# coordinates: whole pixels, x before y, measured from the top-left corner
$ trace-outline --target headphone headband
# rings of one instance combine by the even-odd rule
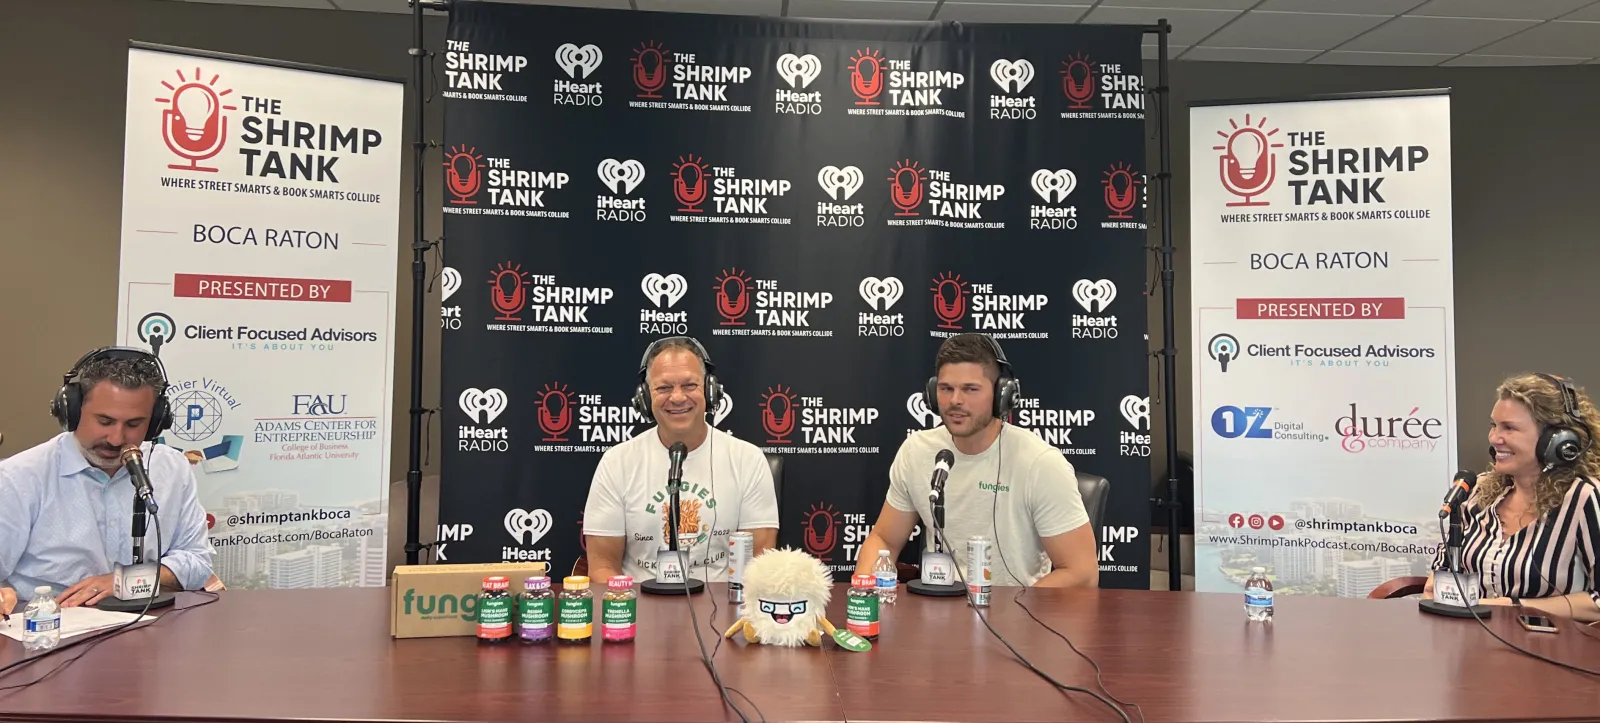
[[[1587,425],[1578,414],[1577,393],[1575,388],[1566,378],[1544,373],[1536,373],[1534,374],[1556,385],[1562,397],[1565,415],[1569,422],[1584,426]]]

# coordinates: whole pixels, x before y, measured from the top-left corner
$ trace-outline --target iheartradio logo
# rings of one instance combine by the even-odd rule
[[[894,215],[904,217],[919,216],[918,209],[924,199],[926,174],[918,162],[908,159],[898,162],[891,170],[891,175],[888,179],[890,186],[890,199],[898,210]]]
[[[748,313],[751,306],[751,297],[749,287],[751,280],[744,272],[736,268],[720,271],[716,279],[716,306],[718,313],[725,319],[719,325],[724,326],[745,326],[743,319]]]
[[[688,291],[688,281],[681,275],[676,273],[664,276],[658,273],[651,272],[642,279],[641,288],[645,296],[659,308],[669,308],[675,306]]]
[[[475,388],[466,388],[458,396],[458,407],[477,424],[487,425],[492,423],[504,412],[508,405],[508,397],[503,391],[497,388],[482,390]]]
[[[1115,284],[1108,279],[1093,281],[1086,279],[1081,279],[1074,283],[1071,291],[1074,298],[1085,310],[1091,313],[1103,312],[1116,297],[1117,291]]]
[[[793,433],[796,427],[796,419],[795,402],[798,398],[793,389],[780,384],[770,388],[763,394],[761,403],[763,428],[768,436],[767,443],[772,444],[788,444],[793,441],[787,438]]]
[[[780,56],[776,63],[776,69],[780,77],[792,88],[796,90],[806,88],[820,75],[822,68],[820,59],[815,54],[807,54],[800,57],[789,52]]]
[[[1126,421],[1136,430],[1149,430],[1151,425],[1150,414],[1150,404],[1149,397],[1140,397],[1133,395],[1127,395],[1120,401],[1119,410]]]
[[[187,160],[188,164],[169,164],[168,169],[198,172],[217,172],[218,168],[199,165],[201,161],[208,160],[218,155],[225,146],[227,133],[227,119],[221,111],[236,111],[237,106],[223,104],[223,97],[233,93],[232,88],[216,90],[220,75],[213,74],[209,80],[203,80],[201,69],[196,66],[192,79],[181,69],[175,70],[178,85],[163,80],[160,84],[170,92],[169,96],[155,99],[164,106],[161,123],[163,141],[173,154]]]
[[[631,159],[620,161],[608,158],[601,161],[597,168],[597,174],[599,179],[609,191],[619,195],[631,194],[644,180],[646,173],[645,167],[640,161]]]
[[[446,169],[446,187],[454,198],[450,202],[455,205],[476,205],[475,196],[482,190],[485,165],[482,155],[478,154],[475,147],[460,145],[451,147],[444,156],[443,164]]]
[[[459,273],[456,269],[449,267],[444,267],[441,273],[441,290],[442,292],[441,301],[448,301],[460,287],[461,283],[461,277]]]
[[[1077,182],[1076,176],[1071,170],[1065,169],[1054,170],[1040,169],[1034,172],[1030,179],[1030,184],[1033,190],[1047,203],[1061,203],[1075,190]]]
[[[820,169],[817,178],[819,185],[833,200],[842,202],[850,199],[860,188],[864,182],[864,175],[858,167],[854,166],[837,167],[829,165]]]
[[[1025,59],[1016,60],[998,59],[991,64],[989,71],[991,79],[1005,92],[1014,93],[1021,93],[1029,84],[1035,76],[1035,69],[1031,62]]]
[[[1095,92],[1095,71],[1091,60],[1087,54],[1077,53],[1062,62],[1061,75],[1063,92],[1070,103],[1068,107],[1071,110],[1093,110],[1091,103]]]
[[[866,277],[859,284],[858,291],[862,299],[874,310],[888,311],[902,296],[904,291],[904,284],[896,277],[886,277],[882,279],[874,277]]]
[[[907,398],[906,408],[911,417],[925,428],[933,428],[939,423],[940,417],[930,406],[923,393],[919,391]]]
[[[931,288],[933,309],[939,320],[938,328],[957,330],[962,328],[960,323],[967,314],[967,300],[970,293],[970,285],[962,280],[961,276],[952,272],[944,272],[933,279]]]
[[[566,43],[558,47],[555,54],[555,59],[558,65],[572,80],[585,79],[601,65],[603,58],[603,54],[600,48],[592,44],[587,44],[581,47],[571,43]]]
[[[667,82],[670,72],[668,68],[669,62],[666,48],[653,40],[642,43],[632,56],[633,69],[632,77],[639,91],[638,97],[644,99],[658,99],[662,98],[659,92]]]
[[[538,395],[539,411],[537,417],[538,424],[545,435],[543,442],[567,442],[566,434],[571,428],[573,420],[572,393],[566,385],[556,382],[551,384],[546,384]]]
[[[732,396],[724,392],[712,413],[713,419],[712,426],[720,426],[731,414],[734,407]]]
[[[885,86],[882,67],[883,59],[880,52],[869,47],[856,52],[851,58],[850,87],[858,99],[855,106],[879,106],[877,99],[881,94]]]
[[[531,280],[518,264],[508,261],[500,264],[493,270],[488,282],[491,287],[491,305],[498,314],[495,319],[499,321],[521,321],[521,312],[526,302],[526,288]]]
[[[1269,206],[1271,202],[1252,199],[1268,191],[1275,179],[1277,154],[1270,149],[1283,147],[1282,142],[1272,143],[1270,137],[1280,132],[1279,127],[1265,131],[1267,120],[1263,115],[1254,125],[1248,112],[1242,126],[1230,118],[1231,132],[1217,130],[1217,134],[1224,139],[1223,144],[1211,147],[1221,153],[1219,160],[1219,178],[1224,188],[1240,199],[1226,204],[1231,207]]]

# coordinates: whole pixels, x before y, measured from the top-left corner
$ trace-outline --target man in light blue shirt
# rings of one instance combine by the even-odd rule
[[[178,450],[149,442],[170,424],[164,373],[155,357],[140,350],[113,347],[92,352],[75,365],[52,407],[66,432],[0,462],[0,613],[8,613],[32,598],[35,586],[50,585],[63,606],[93,605],[113,593],[112,572],[115,564],[132,565],[132,515],[134,488],[120,458],[123,447],[137,445],[142,448],[159,515],[147,528],[144,547],[147,561],[156,555],[159,523],[161,587],[168,590],[201,589],[212,574],[213,550],[208,539],[206,514],[198,501],[197,484],[186,457]]]

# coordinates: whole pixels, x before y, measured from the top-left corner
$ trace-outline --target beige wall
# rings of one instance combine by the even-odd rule
[[[126,44],[131,39],[343,67],[409,78],[409,16],[141,0],[0,0],[0,104],[0,259],[0,433],[6,434],[0,455],[14,453],[56,433],[45,407],[63,372],[83,351],[114,339]],[[1600,247],[1592,218],[1600,156],[1593,120],[1600,116],[1600,66],[1484,69],[1391,68],[1179,63],[1173,65],[1173,159],[1187,158],[1186,103],[1191,100],[1424,87],[1453,87],[1458,374],[1463,464],[1482,465],[1482,424],[1493,386],[1501,377],[1524,368],[1548,369],[1600,386],[1600,343],[1584,316],[1597,305],[1586,283],[1600,266]],[[1176,185],[1178,384],[1180,449],[1190,449],[1187,279],[1187,179],[1180,165]],[[397,306],[394,478],[403,478],[407,463],[410,278],[409,243],[402,243]],[[429,315],[425,335],[425,404],[437,407],[438,326]],[[438,175],[430,174],[428,235],[438,234]],[[410,239],[410,163],[405,166],[402,242]],[[432,425],[425,474],[437,474],[437,420]],[[429,46],[442,46],[443,20],[429,18]],[[439,102],[429,108],[430,137],[438,140]],[[391,549],[398,549],[404,515],[393,516]],[[424,539],[431,538],[432,502],[425,494]],[[1159,344],[1160,307],[1151,308],[1153,345]],[[1154,469],[1163,469],[1160,432]],[[1152,390],[1160,397],[1160,378],[1152,371]]]

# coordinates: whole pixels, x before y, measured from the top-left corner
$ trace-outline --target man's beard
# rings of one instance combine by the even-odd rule
[[[107,466],[119,464],[120,450],[110,445],[98,444],[91,446],[85,446],[80,443],[80,448],[86,459],[94,466]]]
[[[969,413],[967,419],[970,426],[968,430],[964,432],[958,433],[952,429],[951,434],[956,437],[967,437],[976,436],[984,432],[994,422],[994,417],[990,416],[982,416],[974,415]],[[947,423],[947,429],[951,429]]]

